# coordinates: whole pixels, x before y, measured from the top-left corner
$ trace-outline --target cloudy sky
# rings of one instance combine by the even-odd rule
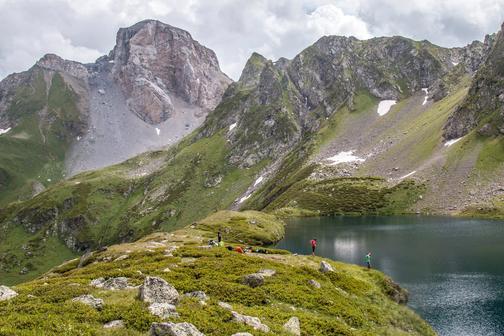
[[[222,69],[233,78],[237,79],[249,55],[255,50],[272,60],[282,56],[290,58],[323,35],[352,35],[362,39],[375,36],[401,35],[420,40],[426,39],[443,46],[462,46],[476,39],[481,40],[485,34],[497,31],[504,20],[504,0],[425,0],[419,1],[395,0],[156,0],[0,0],[0,77],[27,69],[45,53],[55,53],[65,58],[85,62],[91,62],[101,55],[106,54],[114,46],[116,30],[147,18],[153,18],[187,30],[201,43],[217,52]]]

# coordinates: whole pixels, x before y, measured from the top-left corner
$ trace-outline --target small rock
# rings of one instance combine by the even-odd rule
[[[241,333],[236,333],[230,336],[253,336],[253,335],[247,332],[239,332]]]
[[[261,331],[267,333],[271,330],[270,329],[267,325],[263,324],[259,318],[240,314],[234,311],[231,311],[234,321],[247,325],[253,328],[253,329]]]
[[[167,303],[175,305],[178,303],[179,298],[179,294],[177,290],[163,279],[156,277],[146,277],[144,283],[140,286],[139,291],[139,296],[142,301],[150,303]]]
[[[99,298],[95,298],[94,296],[90,295],[83,295],[72,299],[72,302],[79,302],[92,307],[96,309],[100,310],[103,308],[104,302],[103,300]]]
[[[0,301],[3,301],[11,299],[17,296],[18,294],[18,293],[6,286],[0,286]]]
[[[253,288],[260,286],[264,284],[264,276],[258,273],[254,273],[247,275],[242,279],[242,283],[249,286]]]
[[[99,89],[98,92],[99,94],[104,95],[105,94],[105,90],[101,89]]]
[[[94,287],[101,288],[108,290],[122,290],[132,288],[128,283],[128,278],[124,277],[117,277],[115,278],[111,278],[107,279],[101,278],[95,279],[90,282],[90,285]]]
[[[225,302],[219,302],[218,305],[222,308],[228,310],[232,310],[232,306],[229,304]]]
[[[108,329],[123,328],[124,326],[124,322],[121,320],[113,320],[103,325],[103,328]]]
[[[292,335],[299,336],[301,335],[300,324],[299,319],[296,317],[292,317],[283,325],[283,329],[288,333]]]
[[[168,268],[163,269],[163,272],[168,273],[166,272],[171,272],[171,269],[167,267]]]
[[[207,301],[208,299],[208,297],[205,292],[201,291],[194,291],[192,292],[186,293],[184,294],[185,296],[195,298],[201,301]]]
[[[308,281],[308,284],[318,289],[322,287],[321,286],[319,282],[313,279],[312,279]]]
[[[124,255],[122,255],[120,256],[114,260],[115,262],[124,260],[128,258],[130,256],[126,254]]]
[[[151,304],[148,308],[148,309],[151,314],[159,317],[165,319],[172,317],[177,317],[179,316],[174,305],[167,303],[160,303],[156,302]]]
[[[276,273],[276,271],[271,269],[262,269],[256,272],[264,277],[270,277],[275,275]]]
[[[319,270],[321,271],[319,272],[325,273],[329,272],[333,272],[334,270],[330,264],[325,261],[321,261]]]
[[[204,334],[199,331],[195,326],[191,324],[186,322],[180,323],[174,323],[169,322],[165,323],[152,323],[150,331],[150,336],[204,336]]]
[[[90,263],[91,259],[92,255],[93,257],[94,252],[88,251],[82,255],[79,261],[78,268],[81,268],[85,266]]]

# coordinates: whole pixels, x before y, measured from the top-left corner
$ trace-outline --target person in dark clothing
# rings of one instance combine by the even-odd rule
[[[218,242],[219,244],[222,240],[222,235],[220,229],[217,234],[218,238]]]
[[[317,245],[317,239],[312,239],[310,242],[312,249],[312,256],[315,256],[315,252]]]

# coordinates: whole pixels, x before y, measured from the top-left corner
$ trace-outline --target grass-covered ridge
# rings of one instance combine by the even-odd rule
[[[245,191],[265,162],[246,169],[239,168],[227,162],[228,146],[221,133],[195,140],[191,137],[166,151],[147,153],[118,165],[94,172],[83,173],[60,183],[28,201],[13,204],[0,211],[0,277],[9,277],[11,283],[20,278],[18,273],[23,273],[21,279],[32,277],[63,261],[48,258],[52,250],[59,250],[58,255],[67,256],[74,252],[83,252],[88,249],[119,242],[135,240],[156,230],[173,230],[202,219],[212,212],[227,208]],[[35,262],[35,260],[53,260],[53,264]],[[54,239],[59,243],[54,245]]]
[[[145,276],[158,276],[169,282],[181,293],[202,290],[210,297],[204,305],[192,298],[183,296],[176,310],[180,316],[169,321],[193,323],[204,335],[229,335],[239,332],[249,332],[255,335],[287,335],[281,326],[293,315],[299,318],[303,335],[434,335],[433,330],[409,309],[394,302],[390,297],[398,290],[388,277],[377,271],[327,260],[336,271],[323,274],[317,269],[321,258],[291,255],[283,251],[268,250],[268,254],[241,254],[217,247],[203,248],[209,237],[215,238],[215,228],[225,224],[229,217],[224,215],[223,220],[210,220],[214,225],[199,225],[170,233],[157,233],[133,243],[111,246],[107,251],[94,253],[83,268],[77,268],[78,259],[62,265],[36,280],[13,287],[20,294],[16,298],[0,303],[0,335],[36,335],[42,333],[49,335],[146,335],[151,323],[161,319],[148,313],[147,306],[137,298],[138,289],[108,291],[92,287],[88,284],[95,278],[125,276],[133,286],[141,284]],[[231,312],[217,305],[220,301],[230,303],[233,310],[246,315],[255,316],[272,329],[266,334],[232,321]],[[264,285],[253,288],[241,283],[244,275],[271,268],[276,274],[265,279]],[[105,300],[104,308],[99,312],[87,306],[70,301],[76,296],[90,294]],[[125,328],[113,331],[102,328],[104,323],[118,319],[124,320]],[[224,240],[233,245],[238,244],[224,233]],[[322,288],[311,287],[309,280],[316,280]],[[251,241],[255,235],[244,234],[241,238]]]

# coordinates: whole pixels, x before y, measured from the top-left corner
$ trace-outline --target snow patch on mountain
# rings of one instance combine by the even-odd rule
[[[422,104],[423,105],[425,105],[427,103],[428,99],[428,88],[422,88],[422,90],[425,94],[424,100]]]
[[[10,127],[6,129],[0,129],[0,135],[7,133],[12,129]]]
[[[352,150],[349,150],[351,151],[343,151],[333,156],[326,159],[327,161],[331,161],[332,162],[328,165],[335,165],[343,163],[356,162],[363,162],[366,160],[358,157],[353,154],[356,151]]]
[[[446,142],[445,142],[444,146],[447,147],[449,147],[454,144],[461,140],[464,137],[460,137],[460,138],[453,139]]]
[[[391,107],[396,104],[396,100],[383,100],[378,103],[377,113],[381,116],[382,116],[386,114],[390,111]]]

